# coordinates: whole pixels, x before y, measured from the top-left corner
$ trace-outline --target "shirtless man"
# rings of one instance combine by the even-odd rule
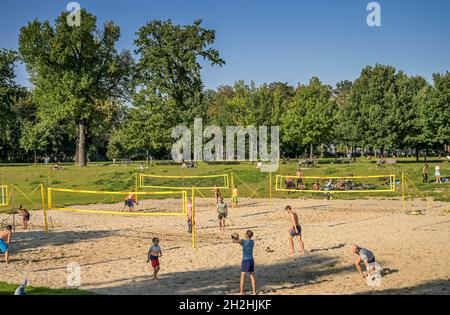
[[[290,254],[294,256],[294,239],[297,235],[298,240],[301,250],[301,252],[304,252],[304,244],[302,240],[301,233],[301,227],[299,223],[298,215],[292,210],[291,206],[287,206],[286,205],[285,210],[289,218],[290,223],[289,234],[288,241],[289,239],[290,250]]]
[[[221,196],[221,191],[220,193],[219,187],[218,189],[216,185],[214,189],[213,188],[214,196],[216,204],[218,204]]]
[[[5,254],[5,261],[7,265],[9,262],[9,246],[11,241],[12,235],[12,226],[10,225],[8,225],[4,231],[0,231],[0,248],[1,252]]]
[[[130,193],[125,199],[125,208],[128,207],[130,213],[134,211],[134,205],[136,201],[136,198],[134,194],[132,193]]]

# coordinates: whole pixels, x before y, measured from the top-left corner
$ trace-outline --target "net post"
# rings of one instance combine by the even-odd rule
[[[193,186],[192,189],[191,195],[192,211],[191,215],[192,233],[191,237],[192,241],[192,248],[195,249],[196,249],[196,231],[195,212],[195,186]]]
[[[230,185],[231,193],[232,208],[235,208],[235,202],[233,197],[234,183],[234,172],[231,172],[231,187]]]
[[[10,198],[11,203],[11,207],[13,222],[13,231],[15,234],[15,218],[14,201],[14,184],[11,184],[11,200]]]
[[[45,195],[44,186],[42,182],[41,184],[41,195],[42,205],[44,221],[44,229],[46,234],[48,234],[48,226],[47,217],[47,213],[45,205]]]
[[[138,192],[138,173],[135,173],[135,192]],[[138,194],[135,195],[136,201],[137,204],[138,202]]]
[[[402,183],[401,187],[402,193],[402,204],[404,212],[406,213],[405,198],[405,176],[403,171],[402,173],[402,181],[401,179]]]

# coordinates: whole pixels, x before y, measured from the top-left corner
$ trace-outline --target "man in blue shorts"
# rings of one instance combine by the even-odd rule
[[[288,237],[290,249],[290,255],[293,256],[295,251],[294,250],[294,238],[297,237],[299,243],[300,249],[301,252],[304,253],[304,244],[302,238],[302,230],[299,221],[298,215],[292,210],[291,205],[290,207],[289,205],[285,207],[285,211],[289,218],[290,227],[289,228],[289,237]]]
[[[239,240],[239,235],[235,234],[232,235],[233,243],[240,244],[243,249],[243,256],[241,268],[240,287],[240,294],[244,296],[244,288],[246,272],[247,274],[248,272],[252,283],[253,295],[256,295],[256,283],[254,275],[254,260],[253,256],[254,242],[252,239],[253,233],[250,229],[246,233],[246,240]]]

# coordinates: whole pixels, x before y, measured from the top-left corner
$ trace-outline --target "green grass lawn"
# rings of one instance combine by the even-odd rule
[[[30,209],[41,209],[41,198],[40,189],[35,190],[42,182],[48,187],[108,191],[129,191],[134,189],[135,181],[135,174],[140,172],[138,168],[139,162],[129,166],[119,165],[114,165],[106,163],[91,163],[88,167],[82,168],[67,164],[62,165],[63,169],[58,171],[51,171],[49,166],[41,165],[0,165],[0,177],[1,183],[10,185],[14,184],[19,188],[14,190],[14,206],[21,204]],[[417,163],[412,158],[399,159],[396,166],[390,166],[378,167],[375,160],[369,161],[359,158],[356,163],[342,165],[336,163],[335,159],[321,159],[318,167],[303,170],[304,176],[311,176],[382,175],[395,174],[400,178],[402,172],[406,172],[418,189],[437,200],[450,201],[450,183],[438,184],[433,183],[423,184],[421,175],[423,162]],[[254,164],[250,163],[211,165],[204,163],[199,163],[197,168],[191,169],[183,169],[178,165],[161,165],[157,162],[147,167],[144,172],[148,174],[169,175],[204,175],[229,173],[233,172],[254,190],[258,187],[257,196],[265,198],[269,197],[269,174],[259,172]],[[92,196],[69,194],[60,194],[58,202],[62,205],[81,204],[99,201]],[[341,194],[337,197],[341,199],[358,198],[368,198],[372,196],[389,197],[400,197],[400,192],[395,193]],[[430,166],[429,179],[434,181],[434,165],[440,162],[442,170],[442,177],[450,177],[450,162],[434,160],[428,162]],[[297,167],[296,161],[281,163],[277,174],[288,175],[294,175]],[[242,198],[252,195],[251,191],[240,181],[236,179]],[[280,192],[274,192],[273,197],[287,198],[304,197],[303,193],[288,194]],[[411,190],[411,197],[422,197],[417,191]],[[4,207],[0,207],[0,211],[11,211],[11,205]],[[211,196],[212,192],[206,191],[205,194]],[[312,198],[318,196],[307,195]],[[228,192],[223,192],[226,197]]]
[[[32,286],[26,288],[27,295],[95,295],[95,293],[89,291],[74,289],[53,289],[41,287],[30,287]],[[20,285],[11,284],[0,282],[0,295],[13,295],[16,289]]]

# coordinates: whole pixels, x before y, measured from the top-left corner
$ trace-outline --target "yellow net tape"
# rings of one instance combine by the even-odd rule
[[[139,174],[139,187],[142,188],[172,189],[179,189],[183,190],[190,189],[195,186],[196,190],[211,190],[215,188],[222,189],[229,189],[230,187],[229,174],[209,175],[188,175],[184,176],[170,175],[159,175],[143,174]],[[200,186],[199,185],[202,179],[206,180],[217,179],[221,181],[218,185]],[[161,180],[172,180],[174,183],[182,181],[180,186],[163,184],[159,185],[156,183],[158,179]],[[184,184],[185,181],[190,181],[192,184]],[[152,180],[152,183],[148,183],[146,182]],[[195,183],[194,180],[199,180]]]

